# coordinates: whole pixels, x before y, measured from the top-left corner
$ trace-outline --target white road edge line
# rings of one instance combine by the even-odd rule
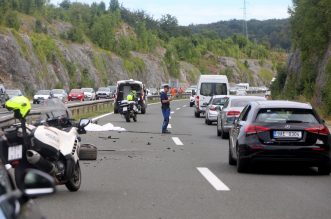
[[[180,146],[184,145],[181,140],[177,137],[172,137],[172,139],[176,145]]]
[[[170,124],[168,124],[168,128],[171,129],[172,127],[172,125]]]
[[[92,118],[92,122],[94,122],[100,119],[108,116],[114,114],[114,112],[109,113],[105,114],[104,114],[94,118]]]
[[[222,181],[207,168],[203,167],[197,167],[197,169],[211,185],[218,191],[230,191],[230,188],[225,185]]]

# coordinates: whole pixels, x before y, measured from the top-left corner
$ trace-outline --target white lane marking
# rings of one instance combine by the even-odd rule
[[[178,108],[175,110],[180,110],[182,108]]]
[[[161,103],[151,103],[147,105],[150,105],[148,106],[153,105],[157,105]]]
[[[176,145],[180,146],[184,145],[181,140],[177,137],[172,137],[172,139]]]
[[[172,127],[172,125],[170,124],[168,124],[168,128],[171,129]]]
[[[187,107],[187,105],[184,105],[183,108]]]
[[[108,116],[114,114],[112,111],[111,113],[108,113],[103,115],[97,116],[99,117],[92,118],[92,122],[94,122],[98,120]]]
[[[172,118],[170,115],[169,117],[170,121]]]
[[[218,191],[230,191],[230,188],[228,187],[207,168],[203,167],[197,167],[197,169],[211,185]]]
[[[174,114],[176,112],[172,111],[171,114]]]

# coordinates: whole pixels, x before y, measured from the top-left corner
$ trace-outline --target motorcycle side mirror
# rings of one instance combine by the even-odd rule
[[[86,119],[81,119],[79,123],[79,128],[81,129],[86,127],[91,121],[92,120]]]
[[[55,183],[54,179],[49,175],[48,174],[38,170],[34,169],[27,169],[23,177],[24,181],[22,190],[25,196],[30,197],[35,197],[53,194],[54,193],[56,192]]]

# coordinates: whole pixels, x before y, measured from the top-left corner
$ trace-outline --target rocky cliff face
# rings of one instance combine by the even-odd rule
[[[330,41],[327,48],[322,57],[322,58],[318,59],[316,66],[313,66],[314,70],[316,73],[316,77],[312,102],[315,106],[320,106],[323,102],[322,97],[323,99],[323,91],[327,85],[328,79],[328,75],[327,68],[328,66],[331,62],[331,43]],[[297,49],[289,56],[288,65],[288,73],[286,82],[285,87],[293,86],[295,85],[291,84],[293,80],[297,82],[301,80],[302,76],[302,68],[301,51]]]
[[[70,24],[54,21],[51,26],[47,27],[47,35],[43,34],[36,34],[31,31],[32,27],[33,21],[23,23],[19,33],[10,29],[0,28],[0,82],[9,88],[18,88],[26,92],[26,94],[31,95],[38,89],[64,88],[68,90],[75,87],[84,86],[98,87],[117,83],[115,81],[132,78],[143,81],[149,87],[159,87],[162,82],[168,81],[171,77],[163,60],[165,52],[164,48],[158,47],[154,52],[147,54],[136,52],[131,52],[131,57],[120,57],[108,51],[103,50],[88,42],[82,44],[69,42],[61,39],[60,35],[73,28]],[[267,61],[262,63],[256,60],[238,60],[227,57],[212,57],[214,61],[212,66],[210,66],[211,72],[215,74],[227,74],[231,82],[248,82],[254,85],[267,85],[268,83],[275,74],[271,63]],[[187,62],[180,62],[180,82],[187,84],[195,83],[201,73],[199,69]],[[127,34],[131,31],[126,26],[120,34]]]

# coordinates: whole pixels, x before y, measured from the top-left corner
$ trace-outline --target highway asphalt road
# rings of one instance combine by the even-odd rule
[[[162,120],[159,104],[149,106],[147,115],[138,115],[138,123],[128,123],[119,115],[110,115],[100,120],[99,124],[111,123],[126,128],[129,132],[121,132],[90,133],[82,137],[83,141],[95,144],[99,149],[97,161],[81,161],[82,173],[82,186],[79,192],[71,193],[63,186],[58,186],[58,191],[55,195],[36,199],[42,211],[49,218],[53,219],[64,218],[68,219],[75,218],[88,219],[93,218],[138,219],[195,219],[218,219],[222,218],[241,219],[263,219],[270,218],[281,219],[285,218],[296,219],[310,218],[327,219],[331,217],[331,176],[318,176],[316,170],[311,168],[277,167],[263,165],[255,168],[252,173],[244,174],[237,174],[235,167],[228,166],[228,140],[222,140],[216,136],[216,126],[205,126],[203,118],[197,119],[193,117],[193,108],[188,108],[188,101],[172,102],[171,135],[159,135]]]

